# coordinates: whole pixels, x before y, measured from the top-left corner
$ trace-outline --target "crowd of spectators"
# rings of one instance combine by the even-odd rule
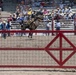
[[[33,9],[29,6],[25,5],[25,2],[24,1],[20,1],[22,2],[20,3],[16,6],[16,10],[15,13],[11,14],[10,15],[10,16],[7,20],[6,22],[1,20],[0,18],[0,30],[10,30],[11,28],[11,21],[15,21],[21,23],[29,21],[27,20],[32,20],[35,16],[35,14],[40,13],[42,13],[43,17],[44,16],[43,20],[45,21],[49,20],[54,19],[58,21],[60,20],[58,19],[64,19],[68,20],[71,19],[75,19],[76,17],[76,13],[72,11],[71,7],[61,6],[57,8],[52,10],[53,11],[50,11],[47,9],[43,7],[40,7],[39,10],[35,11],[36,10],[31,10]],[[51,22],[45,22],[46,30],[50,30],[51,24]],[[10,34],[7,35],[10,36]],[[1,35],[4,36],[6,35]]]
[[[72,11],[71,7],[66,7],[68,6],[61,5],[55,9],[54,9],[51,11],[46,8],[40,6],[39,10],[35,11],[37,10],[32,10],[32,8],[30,6],[26,5],[24,1],[22,0],[18,0],[19,2],[20,3],[16,6],[16,10],[14,14],[13,12],[12,16],[11,14],[8,20],[13,21],[19,21],[17,22],[21,21],[25,21],[25,22],[29,19],[34,18],[34,17],[37,12],[43,13],[44,17],[44,19],[47,18],[45,19],[49,19],[53,18],[58,15],[59,16],[62,18],[67,19],[74,19],[74,18],[76,15],[76,13]]]
[[[51,10],[53,11],[49,11],[47,8],[41,7],[40,7],[38,11],[42,13],[43,13],[45,19],[45,15],[46,17],[47,18],[49,19],[50,17],[50,19],[53,18],[58,15],[63,18],[68,20],[69,19],[74,19],[74,18],[76,15],[76,13],[72,11],[72,8],[67,6],[60,5],[60,7],[56,7],[58,8]],[[37,11],[33,10],[32,9],[30,6],[25,5],[24,1],[21,1],[21,4],[18,4],[16,8],[16,11],[13,16],[13,18],[15,14],[16,16],[16,18],[23,17],[21,18],[25,17],[24,21],[25,19],[26,21],[26,17],[30,18],[29,17],[31,18],[32,16],[33,15],[37,13]]]

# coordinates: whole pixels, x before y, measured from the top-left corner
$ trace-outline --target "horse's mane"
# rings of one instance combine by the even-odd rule
[[[26,22],[23,23],[25,24],[32,25],[34,22],[38,20],[39,21],[43,19],[39,17],[35,17],[34,19],[29,20]]]
[[[38,17],[37,17],[32,21],[31,21],[30,25],[36,21],[36,20],[40,21],[38,20],[42,20],[42,18]]]

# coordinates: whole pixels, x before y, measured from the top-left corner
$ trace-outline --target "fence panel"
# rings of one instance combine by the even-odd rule
[[[24,68],[22,67],[28,68],[26,67],[31,68],[76,68],[76,58],[75,60],[76,54],[76,44],[75,39],[76,41],[76,36],[74,34],[76,31],[47,31],[43,30],[29,31],[30,30],[23,31],[17,30],[19,31],[0,31],[1,36],[0,39],[0,67],[12,67],[19,68],[20,67]],[[28,33],[29,33],[31,32],[33,33],[33,37],[32,38],[28,38]],[[3,34],[6,34],[6,38],[4,38]],[[8,33],[12,34],[8,37]],[[23,33],[23,36],[20,36],[21,33]],[[46,36],[47,33],[49,33],[49,36]],[[52,36],[52,33],[54,33],[54,36]],[[58,33],[57,35],[55,34]],[[13,34],[15,35],[12,35]]]

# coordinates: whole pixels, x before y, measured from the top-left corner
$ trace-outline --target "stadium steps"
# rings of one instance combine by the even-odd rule
[[[70,29],[73,30],[74,30],[74,21],[72,20],[65,20],[61,22],[64,22],[61,26],[62,29],[69,29],[70,31]]]
[[[20,29],[21,27],[20,23],[16,21],[11,21],[12,30],[13,29]]]
[[[2,11],[0,16],[2,19],[3,20],[7,20],[8,18],[8,16],[9,18],[11,13],[6,11]]]
[[[12,29],[20,29],[21,26],[20,26],[19,22],[15,21],[12,21],[11,23]],[[38,29],[45,29],[45,24],[44,26],[42,22],[37,28]]]
[[[4,11],[13,12],[16,10],[16,6],[17,4],[15,0],[4,0],[3,7]]]
[[[72,20],[64,20],[66,21],[61,21],[61,30],[74,30],[74,21]],[[12,25],[13,29],[20,29],[20,24],[18,22],[14,21],[12,21]],[[46,29],[46,23],[44,22],[39,23],[39,26],[36,28],[38,29],[42,29],[40,30]],[[55,25],[56,21],[54,24],[54,28],[55,30]],[[51,28],[50,27],[50,29],[51,29]]]
[[[4,0],[3,3],[3,10],[5,11],[1,11],[1,15],[0,16],[2,19],[3,20],[7,20],[7,19],[10,15],[11,14],[15,12],[17,3],[16,2],[15,0]]]
[[[67,74],[71,75],[75,75],[75,73],[71,72],[62,72],[56,71],[58,72],[52,71],[54,70],[53,68],[51,72],[51,70],[48,71],[48,69],[44,71],[39,70],[41,71],[32,71],[28,70],[27,72],[27,69],[21,70],[21,71],[17,69],[18,70],[13,69],[15,70],[10,69],[12,70],[8,70],[6,69],[4,70],[5,69],[1,70],[0,75],[69,75]],[[21,68],[20,67],[20,69],[21,69]]]

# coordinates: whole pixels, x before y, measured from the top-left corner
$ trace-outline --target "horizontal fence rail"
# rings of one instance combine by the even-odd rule
[[[33,30],[31,31],[27,30],[23,31],[19,30],[13,30],[9,31],[5,30],[4,31],[0,31],[0,67],[4,67],[4,68],[8,67],[17,68],[25,68],[23,67],[28,68],[76,68],[76,58],[75,60],[76,56],[76,34],[75,36],[76,31],[54,31],[38,30]],[[33,33],[33,37],[32,38],[28,37],[29,33]],[[52,37],[52,33],[54,34]]]

